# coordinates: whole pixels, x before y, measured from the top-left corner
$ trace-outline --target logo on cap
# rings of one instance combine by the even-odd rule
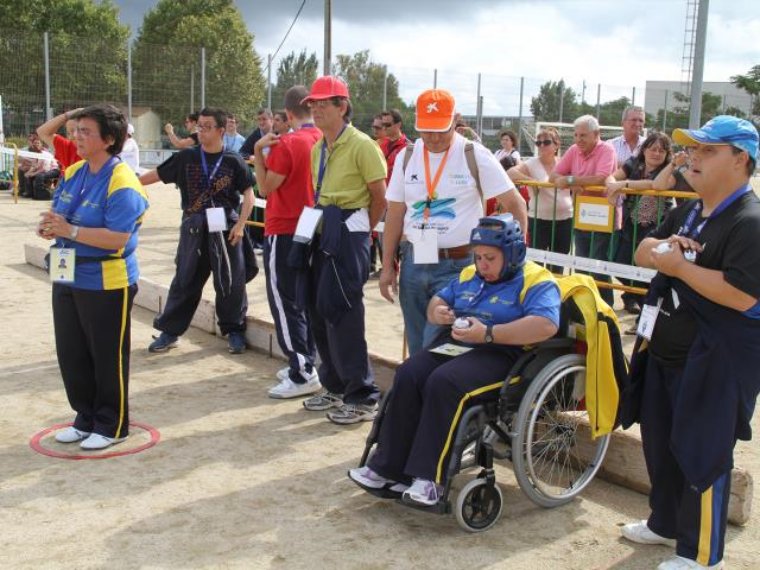
[[[437,102],[433,102],[428,104],[426,109],[428,114],[429,113],[438,112],[438,107]]]

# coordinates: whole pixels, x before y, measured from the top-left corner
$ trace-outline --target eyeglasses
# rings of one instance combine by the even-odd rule
[[[334,98],[319,100],[312,100],[307,103],[310,108],[314,107],[321,108],[326,108],[331,105],[338,106],[339,104],[339,100]]]
[[[198,124],[197,127],[198,131],[206,132],[216,130],[214,129],[219,129],[224,127],[219,127],[215,125],[204,125]]]
[[[544,139],[546,140],[537,140],[535,141],[535,145],[539,147],[542,146],[548,146],[554,144],[553,140],[548,139]]]
[[[393,126],[393,123],[382,123],[382,127],[387,128],[389,128]]]
[[[372,128],[376,130],[378,130],[384,128],[384,126],[382,125],[372,125]]]

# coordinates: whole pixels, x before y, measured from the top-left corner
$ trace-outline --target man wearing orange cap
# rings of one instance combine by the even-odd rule
[[[379,394],[367,354],[363,297],[363,287],[369,275],[370,231],[379,221],[385,210],[386,164],[380,149],[373,140],[350,124],[352,110],[347,84],[337,77],[324,75],[315,81],[308,96],[302,100],[309,105],[315,124],[324,134],[312,148],[311,161],[317,211],[304,210],[301,222],[321,215],[319,230],[311,239],[312,315],[312,332],[322,361],[318,373],[324,390],[303,402],[307,410],[327,412],[328,419],[338,424],[349,424],[375,419]],[[301,239],[297,227],[295,241]]]
[[[472,262],[469,241],[470,232],[484,215],[483,204],[484,199],[495,198],[505,212],[511,213],[525,232],[527,221],[526,204],[494,156],[482,145],[469,142],[454,129],[455,101],[450,92],[440,89],[432,89],[424,92],[417,98],[416,129],[420,134],[410,155],[396,160],[386,196],[388,201],[383,242],[383,267],[380,279],[381,294],[391,303],[400,287],[400,297],[410,354],[414,354],[434,340],[440,329],[427,322],[426,311],[430,299]],[[399,278],[393,259],[400,243],[401,270]],[[477,168],[477,181],[470,164],[473,160]]]

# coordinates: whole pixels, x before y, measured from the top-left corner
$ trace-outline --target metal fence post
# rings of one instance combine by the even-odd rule
[[[385,73],[383,89],[383,92],[382,109],[385,110],[387,109],[387,91],[389,74],[386,66]]]
[[[559,84],[559,113],[558,122],[563,123],[564,99],[564,82],[562,79]]]
[[[127,112],[128,122],[131,123],[132,121],[132,71],[131,40],[127,38]]]
[[[662,130],[665,131],[666,129],[667,122],[668,102],[669,94],[669,90],[666,89],[665,92],[664,106],[663,113]]]
[[[436,89],[437,87],[437,78],[438,72],[437,67],[435,70],[434,68],[433,84],[433,88]]]
[[[49,120],[53,118],[51,103],[51,90],[50,77],[49,54],[49,36],[48,32],[44,32],[43,40],[44,52],[45,85],[46,111],[46,120]]]
[[[478,135],[482,137],[481,129],[482,109],[481,84],[481,73],[477,73],[477,77],[476,100],[476,118],[475,127]]]
[[[636,88],[635,85],[632,89],[632,93],[631,106],[635,106],[636,92]]]
[[[201,108],[205,108],[206,104],[205,98],[206,94],[205,92],[206,88],[206,56],[205,47],[201,47],[201,52]]]
[[[272,86],[271,77],[272,55],[268,53],[267,80],[267,108],[271,110],[272,108]]]
[[[524,77],[520,77],[520,94],[519,101],[518,124],[518,152],[521,147],[522,135],[523,104],[524,88]]]
[[[601,105],[600,100],[601,102],[601,85],[602,84],[598,83],[597,92],[596,113],[597,122],[598,121],[600,117]]]

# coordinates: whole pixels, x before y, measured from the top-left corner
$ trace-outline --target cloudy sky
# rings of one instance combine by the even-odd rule
[[[580,94],[586,83],[585,100],[595,103],[600,83],[602,101],[625,95],[631,98],[636,87],[636,103],[642,103],[646,80],[681,80],[683,47],[687,0],[382,0],[333,0],[333,55],[369,49],[373,60],[385,64],[400,81],[403,99],[412,100],[420,90],[432,86],[434,69],[438,69],[438,86],[452,89],[463,112],[474,112],[479,72],[486,111],[515,113],[519,99],[519,78],[524,76],[526,102],[544,81],[563,79]],[[760,64],[760,4],[755,0],[714,0],[710,3],[704,81],[727,81],[733,75],[746,73],[753,65]],[[254,47],[265,63],[267,54],[275,52],[303,0],[236,0],[254,40]],[[314,51],[322,60],[324,0],[307,0],[304,9],[275,61],[292,51]],[[122,21],[131,25],[135,34],[144,12],[156,4],[156,0],[118,0]]]

